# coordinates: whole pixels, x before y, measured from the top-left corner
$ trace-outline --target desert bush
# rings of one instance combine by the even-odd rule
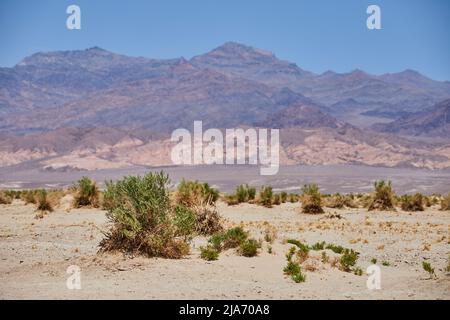
[[[407,211],[424,211],[424,198],[421,193],[417,193],[414,195],[403,195],[400,199],[401,206],[402,210]]]
[[[375,193],[369,206],[369,211],[376,210],[395,210],[394,206],[394,202],[395,194],[392,188],[392,185],[390,181],[387,183],[382,180],[380,181],[376,181],[374,184],[375,189]]]
[[[239,200],[237,198],[235,194],[228,194],[230,195],[225,195],[223,199],[227,204],[227,205],[231,206],[239,204]]]
[[[195,230],[197,234],[206,235],[211,235],[220,231],[223,229],[222,220],[218,212],[216,207],[212,204],[206,202],[202,203],[198,203],[193,205],[190,209],[195,215]]]
[[[262,186],[260,190],[259,197],[259,203],[264,206],[269,208],[272,207],[273,199],[273,194],[272,187],[268,186]]]
[[[287,254],[286,253],[287,264],[283,271],[286,275],[289,275],[294,282],[299,283],[303,282],[306,280],[306,276],[302,273],[300,265],[298,261],[294,261],[293,258],[296,253],[296,251],[295,247],[291,247]]]
[[[100,243],[100,251],[118,251],[141,254],[151,257],[179,258],[189,253],[189,247],[185,239],[177,236],[181,232],[177,220],[177,214],[170,204],[168,188],[169,178],[164,172],[158,173],[149,173],[143,176],[128,176],[116,182],[110,182],[106,184],[106,194],[109,198],[111,205],[106,215],[113,224],[110,230],[105,234],[105,238]],[[186,215],[182,220],[190,221],[185,211],[181,216]]]
[[[12,197],[8,195],[5,191],[0,190],[0,204],[11,204],[13,199]]]
[[[259,242],[254,239],[247,239],[242,242],[241,243],[239,247],[239,251],[242,256],[249,257],[253,257],[257,255],[258,254],[258,250],[261,246]]]
[[[345,248],[339,245],[329,244],[327,244],[325,248],[326,249],[328,249],[332,251],[337,254],[342,254],[344,252]]]
[[[88,206],[97,207],[99,206],[99,190],[95,182],[89,179],[89,178],[85,176],[76,183],[73,189],[75,190],[74,201],[74,207],[76,208]]]
[[[298,195],[294,194],[295,193],[290,193],[288,196],[288,201],[291,203],[296,203],[298,200]]]
[[[354,201],[354,197],[352,194],[346,195],[341,195],[340,193],[336,193],[336,194],[328,196],[325,201],[325,206],[331,208],[337,208],[341,209],[345,207],[349,208],[353,208],[357,207],[356,203]]]
[[[25,190],[27,191],[23,191],[21,195],[22,200],[26,203],[24,204],[36,204],[36,199],[35,195],[36,191],[34,190]]]
[[[174,214],[174,225],[176,229],[176,236],[183,236],[187,240],[194,232],[196,228],[196,214],[192,211],[180,205],[175,207]]]
[[[273,204],[276,205],[280,205],[281,203],[281,198],[280,194],[275,194],[273,197]]]
[[[219,251],[213,247],[211,246],[207,246],[205,247],[200,247],[201,254],[201,258],[208,261],[213,261],[218,259],[219,255]]]
[[[37,210],[42,211],[49,211],[49,212],[53,211],[53,209],[52,205],[48,199],[48,194],[46,190],[44,189],[40,190],[38,190],[36,194]]]
[[[264,235],[264,240],[269,243],[273,243],[277,236],[277,232],[276,228],[268,226],[268,227],[265,228]]]
[[[282,203],[286,203],[287,201],[288,194],[287,193],[283,191],[283,192],[280,193],[280,199]]]
[[[315,184],[311,184],[309,185],[305,185],[302,189],[302,193],[300,197],[302,205],[302,212],[304,213],[313,214],[317,214],[322,213],[324,212],[322,208],[321,201],[321,194],[320,194],[318,186]]]
[[[235,194],[236,197],[239,203],[247,202],[251,201],[255,199],[256,191],[257,190],[253,187],[249,187],[248,184],[244,184],[246,185],[241,185],[237,187]]]
[[[219,192],[215,189],[210,187],[208,183],[203,183],[196,181],[188,181],[183,179],[178,186],[175,197],[176,199],[176,203],[184,206],[189,208],[200,203],[215,204],[219,197]]]
[[[449,194],[443,197],[441,201],[441,210],[450,210],[450,192]]]
[[[340,259],[340,263],[342,270],[348,272],[352,271],[352,270],[356,263],[358,258],[358,255],[354,250],[350,249],[345,249]]]

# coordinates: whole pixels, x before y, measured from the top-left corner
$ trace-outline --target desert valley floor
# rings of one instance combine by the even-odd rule
[[[200,258],[199,247],[207,242],[205,237],[196,237],[191,244],[191,254],[182,260],[135,257],[126,257],[121,254],[98,254],[98,245],[108,224],[104,211],[97,209],[68,209],[71,200],[64,197],[58,209],[41,219],[35,219],[35,207],[16,200],[10,205],[0,205],[0,299],[114,299],[118,298],[129,299],[305,299],[450,299],[450,276],[446,270],[450,256],[450,212],[439,211],[437,206],[429,208],[424,212],[412,213],[402,212],[368,212],[364,209],[325,209],[325,214],[309,215],[300,213],[298,203],[287,203],[269,209],[250,204],[229,206],[222,202],[218,202],[218,209],[228,226],[241,224],[257,239],[264,239],[264,229],[270,228],[276,231],[276,238],[272,245],[272,253],[268,253],[268,243],[264,241],[258,257],[249,258],[238,256],[233,249],[221,253],[218,260],[209,262]],[[367,275],[359,276],[320,264],[305,271],[306,283],[296,283],[282,273],[286,262],[285,254],[290,249],[285,239],[297,239],[311,244],[320,241],[337,244],[354,249],[359,252],[358,265],[365,271],[374,257],[381,268],[381,290],[368,290],[366,286]],[[81,290],[68,290],[66,286],[67,275],[66,270],[71,264],[81,267]],[[421,267],[425,258],[435,268],[436,277],[432,279]]]

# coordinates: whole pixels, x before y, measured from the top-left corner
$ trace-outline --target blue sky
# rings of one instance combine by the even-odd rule
[[[207,52],[227,41],[236,41],[272,51],[280,58],[292,61],[304,69],[319,73],[329,70],[345,72],[358,68],[374,74],[414,69],[434,79],[450,81],[450,0],[444,0],[302,0],[186,0],[130,0],[126,1],[98,0],[0,0],[0,66],[12,66],[26,56],[39,51],[48,51],[86,48],[96,46],[112,51],[129,55],[156,58],[190,57]],[[66,30],[66,7],[71,4],[80,5],[82,14],[82,30]],[[366,25],[366,9],[369,4],[379,4],[382,14],[382,30],[367,30]]]

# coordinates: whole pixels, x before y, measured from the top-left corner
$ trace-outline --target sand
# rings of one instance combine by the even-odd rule
[[[272,245],[272,254],[268,253],[268,245],[265,241],[258,257],[248,258],[240,256],[232,249],[221,253],[219,260],[210,262],[200,259],[199,247],[207,242],[205,237],[194,238],[190,255],[180,260],[137,257],[126,257],[121,254],[97,254],[98,245],[108,227],[105,211],[94,209],[76,209],[68,211],[65,205],[41,219],[35,219],[34,207],[15,199],[12,205],[0,205],[0,299],[7,299],[450,299],[450,274],[445,271],[450,259],[450,212],[443,212],[434,207],[418,213],[394,212],[368,212],[363,209],[326,209],[326,213],[321,215],[300,214],[299,204],[283,204],[270,209],[248,204],[230,207],[220,202],[217,208],[229,225],[243,224],[256,239],[262,238],[266,228],[276,229],[277,237]],[[372,258],[376,258],[381,269],[381,290],[369,290],[366,285],[367,275],[358,276],[329,266],[320,266],[316,271],[305,271],[306,283],[296,283],[282,273],[286,262],[285,255],[290,246],[284,240],[294,238],[311,244],[318,241],[324,241],[355,249],[360,253],[358,264],[364,271],[371,263]],[[81,268],[81,290],[69,290],[66,285],[67,269],[71,264]],[[422,262],[425,258],[435,269],[437,277],[431,278],[422,268]],[[382,261],[389,262],[390,266],[383,266]]]

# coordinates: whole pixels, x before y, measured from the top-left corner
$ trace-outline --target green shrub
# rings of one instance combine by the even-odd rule
[[[37,210],[44,211],[49,211],[49,212],[53,211],[53,208],[47,197],[47,191],[43,189],[37,191],[36,199],[37,203]]]
[[[259,195],[259,203],[264,206],[269,208],[272,207],[273,199],[273,194],[272,187],[268,186],[262,186]]]
[[[275,194],[273,198],[273,204],[276,205],[280,205],[281,203],[281,196],[279,194]]]
[[[211,246],[207,246],[205,247],[200,247],[201,253],[201,258],[208,261],[213,261],[218,259],[219,255],[219,251],[213,247]]]
[[[253,187],[249,187],[248,184],[244,184],[246,185],[241,185],[237,187],[235,194],[235,196],[238,202],[241,203],[252,201],[255,199],[256,191],[257,190]]]
[[[390,266],[390,263],[387,261],[382,261],[382,265],[385,266]]]
[[[258,249],[261,247],[259,243],[254,239],[249,239],[242,241],[239,248],[240,250],[239,251],[242,256],[249,257],[253,257],[257,255],[258,253]]]
[[[441,203],[441,210],[450,210],[450,192],[449,194],[442,198]]]
[[[354,267],[357,261],[358,257],[358,255],[354,250],[350,249],[345,249],[340,259],[340,263],[341,267],[343,270],[348,272],[352,270],[352,267]]]
[[[395,210],[394,206],[394,202],[395,194],[392,188],[391,182],[386,183],[382,180],[380,181],[376,181],[374,184],[375,189],[375,193],[369,206],[369,211],[376,210]]]
[[[286,203],[287,201],[287,197],[288,197],[287,193],[283,191],[282,193],[281,191],[280,198],[282,203]]]
[[[241,227],[235,227],[226,231],[223,237],[223,248],[226,249],[232,248],[236,248],[248,238],[248,233]]]
[[[208,183],[201,183],[197,181],[187,181],[183,179],[178,186],[176,194],[176,203],[189,208],[199,204],[215,204],[219,197],[219,192],[215,189],[210,187]]]
[[[301,199],[302,205],[302,212],[304,213],[313,214],[317,214],[322,213],[324,212],[322,208],[321,201],[321,194],[320,194],[318,186],[315,184],[311,184],[309,185],[305,185],[302,189]]]
[[[218,212],[216,207],[212,204],[203,203],[199,203],[194,205],[190,210],[194,212],[196,219],[195,230],[198,234],[205,235],[211,235],[220,231],[223,230],[222,220]]]
[[[230,195],[226,195],[224,196],[224,200],[227,204],[227,205],[231,206],[239,204],[239,200],[237,199],[236,195],[232,194]]]
[[[88,177],[84,176],[81,180],[78,181],[74,187],[76,191],[74,198],[74,207],[76,208],[88,206],[97,207],[99,206],[99,190],[95,182],[91,181]]]
[[[376,258],[372,258],[371,261],[372,264],[376,264],[377,263],[377,259]]]
[[[424,198],[421,193],[417,193],[413,196],[409,195],[405,195],[400,198],[400,201],[402,210],[407,211],[424,211]]]
[[[176,236],[182,236],[186,239],[193,234],[196,228],[196,216],[194,212],[182,206],[178,205],[175,209],[173,222],[176,229]]]
[[[325,205],[330,208],[334,208],[341,209],[346,207],[351,208],[356,208],[357,206],[355,202],[354,201],[354,197],[352,194],[346,195],[342,195],[339,193],[335,193],[337,194],[332,195],[326,198]]]
[[[151,257],[156,256],[170,258],[179,258],[189,253],[189,247],[185,239],[176,238],[180,230],[176,224],[176,214],[170,204],[168,188],[169,180],[167,174],[161,173],[149,173],[143,176],[130,176],[116,182],[109,182],[106,186],[106,192],[111,202],[110,208],[106,215],[113,224],[100,244],[101,251],[118,251],[141,254]]]
[[[303,282],[306,280],[306,276],[302,273],[301,268],[298,262],[293,261],[292,257],[296,254],[296,250],[295,247],[291,247],[287,254],[286,253],[287,264],[283,271],[286,275],[289,275],[294,282],[298,283]],[[298,256],[298,251],[297,254]]]

